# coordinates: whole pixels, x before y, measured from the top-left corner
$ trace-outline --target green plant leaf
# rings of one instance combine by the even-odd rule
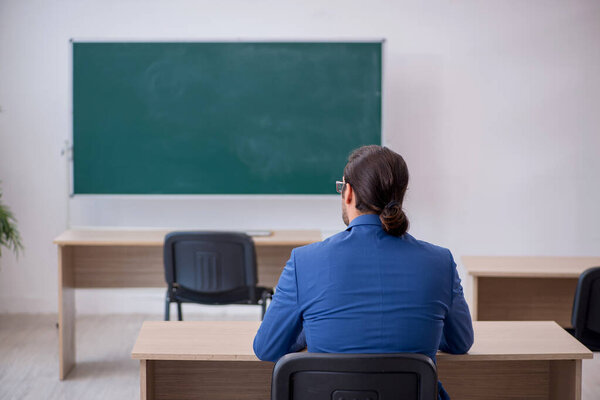
[[[21,253],[24,248],[22,244],[22,240],[17,227],[17,221],[13,214],[7,206],[3,204],[1,200],[2,196],[2,192],[0,188],[0,258],[2,254],[2,247],[5,247],[14,252],[18,256],[20,251]]]

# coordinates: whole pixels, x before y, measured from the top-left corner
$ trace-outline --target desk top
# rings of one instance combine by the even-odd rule
[[[578,278],[582,272],[591,267],[600,266],[600,257],[536,257],[532,256],[526,257],[498,256],[499,257],[483,256],[462,256],[462,262],[469,274],[474,276],[489,277],[526,277],[549,278]]]
[[[149,229],[126,230],[124,229],[105,229],[67,230],[54,239],[54,243],[62,246],[67,245],[90,246],[163,246],[165,235],[176,229]],[[322,240],[321,232],[317,230],[274,230],[270,236],[258,236],[252,237],[257,246],[263,245],[270,246],[300,246],[316,242]]]
[[[258,361],[252,350],[253,338],[260,324],[258,321],[145,321],[132,351],[132,359],[161,360],[203,360],[226,361]],[[459,360],[463,361],[486,360],[559,360],[592,358],[594,354],[576,340],[557,324],[550,321],[474,321],[475,342],[470,352],[464,355],[452,355],[438,352],[437,360]]]

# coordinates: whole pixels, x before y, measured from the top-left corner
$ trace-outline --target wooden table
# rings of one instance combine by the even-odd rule
[[[170,230],[143,229],[137,230],[118,230],[99,229],[95,230],[67,230],[53,241],[58,245],[59,293],[59,378],[63,380],[75,365],[76,356],[75,347],[75,288],[157,287],[166,287],[163,263],[163,247],[164,237]],[[280,274],[293,248],[322,240],[320,231],[280,230],[269,236],[253,237],[256,247],[258,270],[258,284],[262,286],[275,287]]]
[[[564,327],[570,327],[573,302],[578,279],[581,273],[591,267],[600,266],[600,257],[486,257],[464,256],[461,261],[473,279],[473,296],[472,313],[475,320],[489,321],[496,320],[552,320]]]
[[[144,323],[132,352],[132,358],[140,360],[141,400],[202,398],[213,399],[269,399],[273,363],[259,361],[253,353],[252,342],[260,322],[197,322],[153,321]],[[531,399],[572,400],[581,399],[581,359],[593,358],[593,354],[555,323],[539,322],[474,322],[475,342],[469,354],[461,355],[438,354],[438,375],[453,399]]]

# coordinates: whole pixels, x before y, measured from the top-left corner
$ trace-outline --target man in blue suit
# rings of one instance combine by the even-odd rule
[[[306,348],[310,352],[343,353],[422,353],[435,360],[437,349],[451,353],[466,353],[473,343],[472,323],[454,260],[449,250],[416,239],[407,233],[408,219],[401,208],[408,182],[408,170],[402,157],[388,148],[377,146],[363,146],[352,153],[344,170],[343,181],[335,184],[342,195],[342,217],[348,229],[320,242],[294,249],[281,275],[273,299],[254,340],[254,351],[261,360],[276,361],[285,354]],[[449,398],[440,384],[440,400]]]

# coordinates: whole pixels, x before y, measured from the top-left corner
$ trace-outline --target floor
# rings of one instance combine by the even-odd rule
[[[144,320],[160,320],[162,315],[102,315],[80,316],[77,320],[77,366],[66,381],[58,381],[58,367],[56,315],[9,314],[0,316],[0,400],[78,399],[126,399],[130,400],[139,398],[139,362],[130,359],[129,355],[140,328]],[[600,400],[600,353],[596,353],[594,360],[583,360],[583,400]],[[186,316],[186,320],[217,319],[230,319],[241,320],[256,319],[255,313],[225,314],[218,318],[213,313],[207,316],[197,315]]]
[[[76,346],[77,352],[77,365],[65,381],[58,381],[58,330],[56,326],[57,318],[55,314],[34,315],[30,314],[0,314],[0,400],[54,400],[139,399],[139,361],[130,359],[130,353],[142,323],[147,320],[162,320],[162,315],[157,314],[107,315],[85,315],[77,318]],[[184,313],[186,320],[219,319],[246,320],[258,320],[260,313],[257,306],[256,313],[226,313],[221,315],[213,313],[206,315]],[[172,319],[177,316],[172,311]]]

